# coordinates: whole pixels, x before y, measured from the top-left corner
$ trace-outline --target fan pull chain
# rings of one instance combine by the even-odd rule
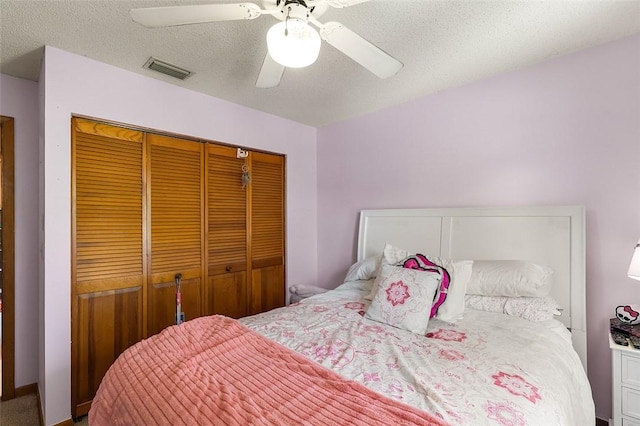
[[[251,177],[250,175],[248,166],[246,162],[242,165],[242,173],[243,171],[242,178],[242,188],[245,189],[250,182],[251,181]]]
[[[290,15],[291,7],[289,6],[287,11],[287,15],[285,19],[285,37],[288,36],[288,20],[290,19]]]

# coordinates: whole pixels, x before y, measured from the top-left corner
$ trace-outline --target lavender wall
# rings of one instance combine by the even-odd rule
[[[589,376],[592,386],[598,417],[609,419],[611,412],[611,368],[607,337],[607,321],[619,303],[640,302],[640,284],[625,277],[632,251],[640,232],[640,35],[559,58],[528,68],[429,96],[389,109],[318,129],[318,267],[320,284],[330,288],[340,282],[355,253],[358,213],[360,209],[466,206],[585,205],[587,220],[587,311]]]
[[[15,385],[18,387],[38,382],[38,326],[37,321],[38,293],[37,289],[38,275],[37,266],[38,246],[38,222],[37,218],[38,190],[38,111],[37,83],[0,74],[0,114],[14,118],[14,151],[15,238]]]
[[[44,355],[44,379],[39,388],[45,393],[44,408],[46,426],[70,418],[70,266],[70,122],[72,114],[78,114],[253,148],[287,154],[287,279],[289,283],[314,281],[317,275],[316,262],[316,129],[297,123],[187,90],[50,47],[45,47],[45,66],[39,82],[44,89],[44,162],[41,170],[44,184],[44,252],[42,286],[44,290],[44,339],[39,349]]]
[[[315,129],[152,80],[52,48],[47,48],[40,85],[0,75],[0,113],[16,117],[16,225],[16,229],[17,276],[26,283],[24,297],[18,292],[17,309],[25,315],[24,330],[17,330],[17,385],[38,381],[36,350],[41,358],[39,382],[47,425],[69,418],[69,314],[69,139],[70,114],[81,114],[288,154],[288,283],[318,281],[329,288],[341,280],[354,255],[358,211],[364,208],[581,204],[587,207],[587,299],[589,338],[589,369],[599,418],[610,417],[610,356],[606,340],[606,322],[619,302],[640,301],[640,288],[625,275],[633,245],[640,234],[640,35],[519,71],[427,97],[400,106],[318,130],[317,200],[316,195],[316,133]],[[32,314],[38,299],[33,263],[38,259],[36,229],[40,228],[37,214],[38,113],[42,124],[41,171],[44,257],[40,276],[42,336],[39,346],[36,340],[37,322]],[[316,268],[316,223],[318,264]]]

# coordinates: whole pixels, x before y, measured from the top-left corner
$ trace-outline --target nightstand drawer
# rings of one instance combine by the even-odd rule
[[[621,378],[622,384],[628,386],[635,387],[640,390],[640,352],[637,354],[632,354],[622,353],[621,362]]]
[[[621,393],[622,405],[622,415],[632,417],[640,422],[640,390],[631,389],[626,387],[622,387]]]

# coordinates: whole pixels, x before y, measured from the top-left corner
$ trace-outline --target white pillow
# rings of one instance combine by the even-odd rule
[[[470,280],[467,286],[467,294],[490,296],[527,297],[543,297],[549,295],[551,289],[553,269],[527,261],[511,260],[499,260],[485,261],[475,260],[473,266]]]
[[[561,315],[562,307],[552,298],[548,296],[544,297],[515,297],[493,296],[468,295],[464,297],[467,310],[468,309],[501,313],[526,319],[530,321],[545,321],[551,319],[555,316]]]
[[[471,276],[473,261],[471,260],[454,261],[437,257],[431,257],[431,259],[451,273],[451,281],[446,298],[442,304],[438,309],[436,313],[436,318],[449,322],[455,322],[462,319],[465,307],[465,296],[468,282]]]
[[[454,322],[462,318],[465,306],[464,297],[466,292],[467,284],[471,276],[473,261],[469,260],[458,261],[432,256],[424,256],[430,261],[445,270],[449,275],[450,280],[448,288],[442,288],[443,282],[436,292],[436,303],[440,298],[444,298],[443,302],[435,307],[435,313],[432,306],[432,312],[438,319],[449,322]],[[381,265],[389,264],[396,265],[403,263],[410,257],[417,255],[408,251],[386,244],[383,251]],[[372,300],[378,288],[374,285],[370,294],[365,299]]]
[[[343,282],[355,281],[360,280],[368,280],[376,277],[380,264],[381,256],[371,256],[353,264],[349,269]]]
[[[381,270],[373,285],[379,289],[365,313],[366,318],[419,334],[424,335],[427,329],[432,300],[440,282],[439,274],[389,265],[382,265]]]

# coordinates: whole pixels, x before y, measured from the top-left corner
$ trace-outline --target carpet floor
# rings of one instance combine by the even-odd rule
[[[0,402],[0,425],[5,426],[39,426],[39,420],[36,395],[28,395],[22,397],[13,399],[9,401]],[[88,426],[88,419],[86,415],[78,421],[73,424],[77,426]]]

